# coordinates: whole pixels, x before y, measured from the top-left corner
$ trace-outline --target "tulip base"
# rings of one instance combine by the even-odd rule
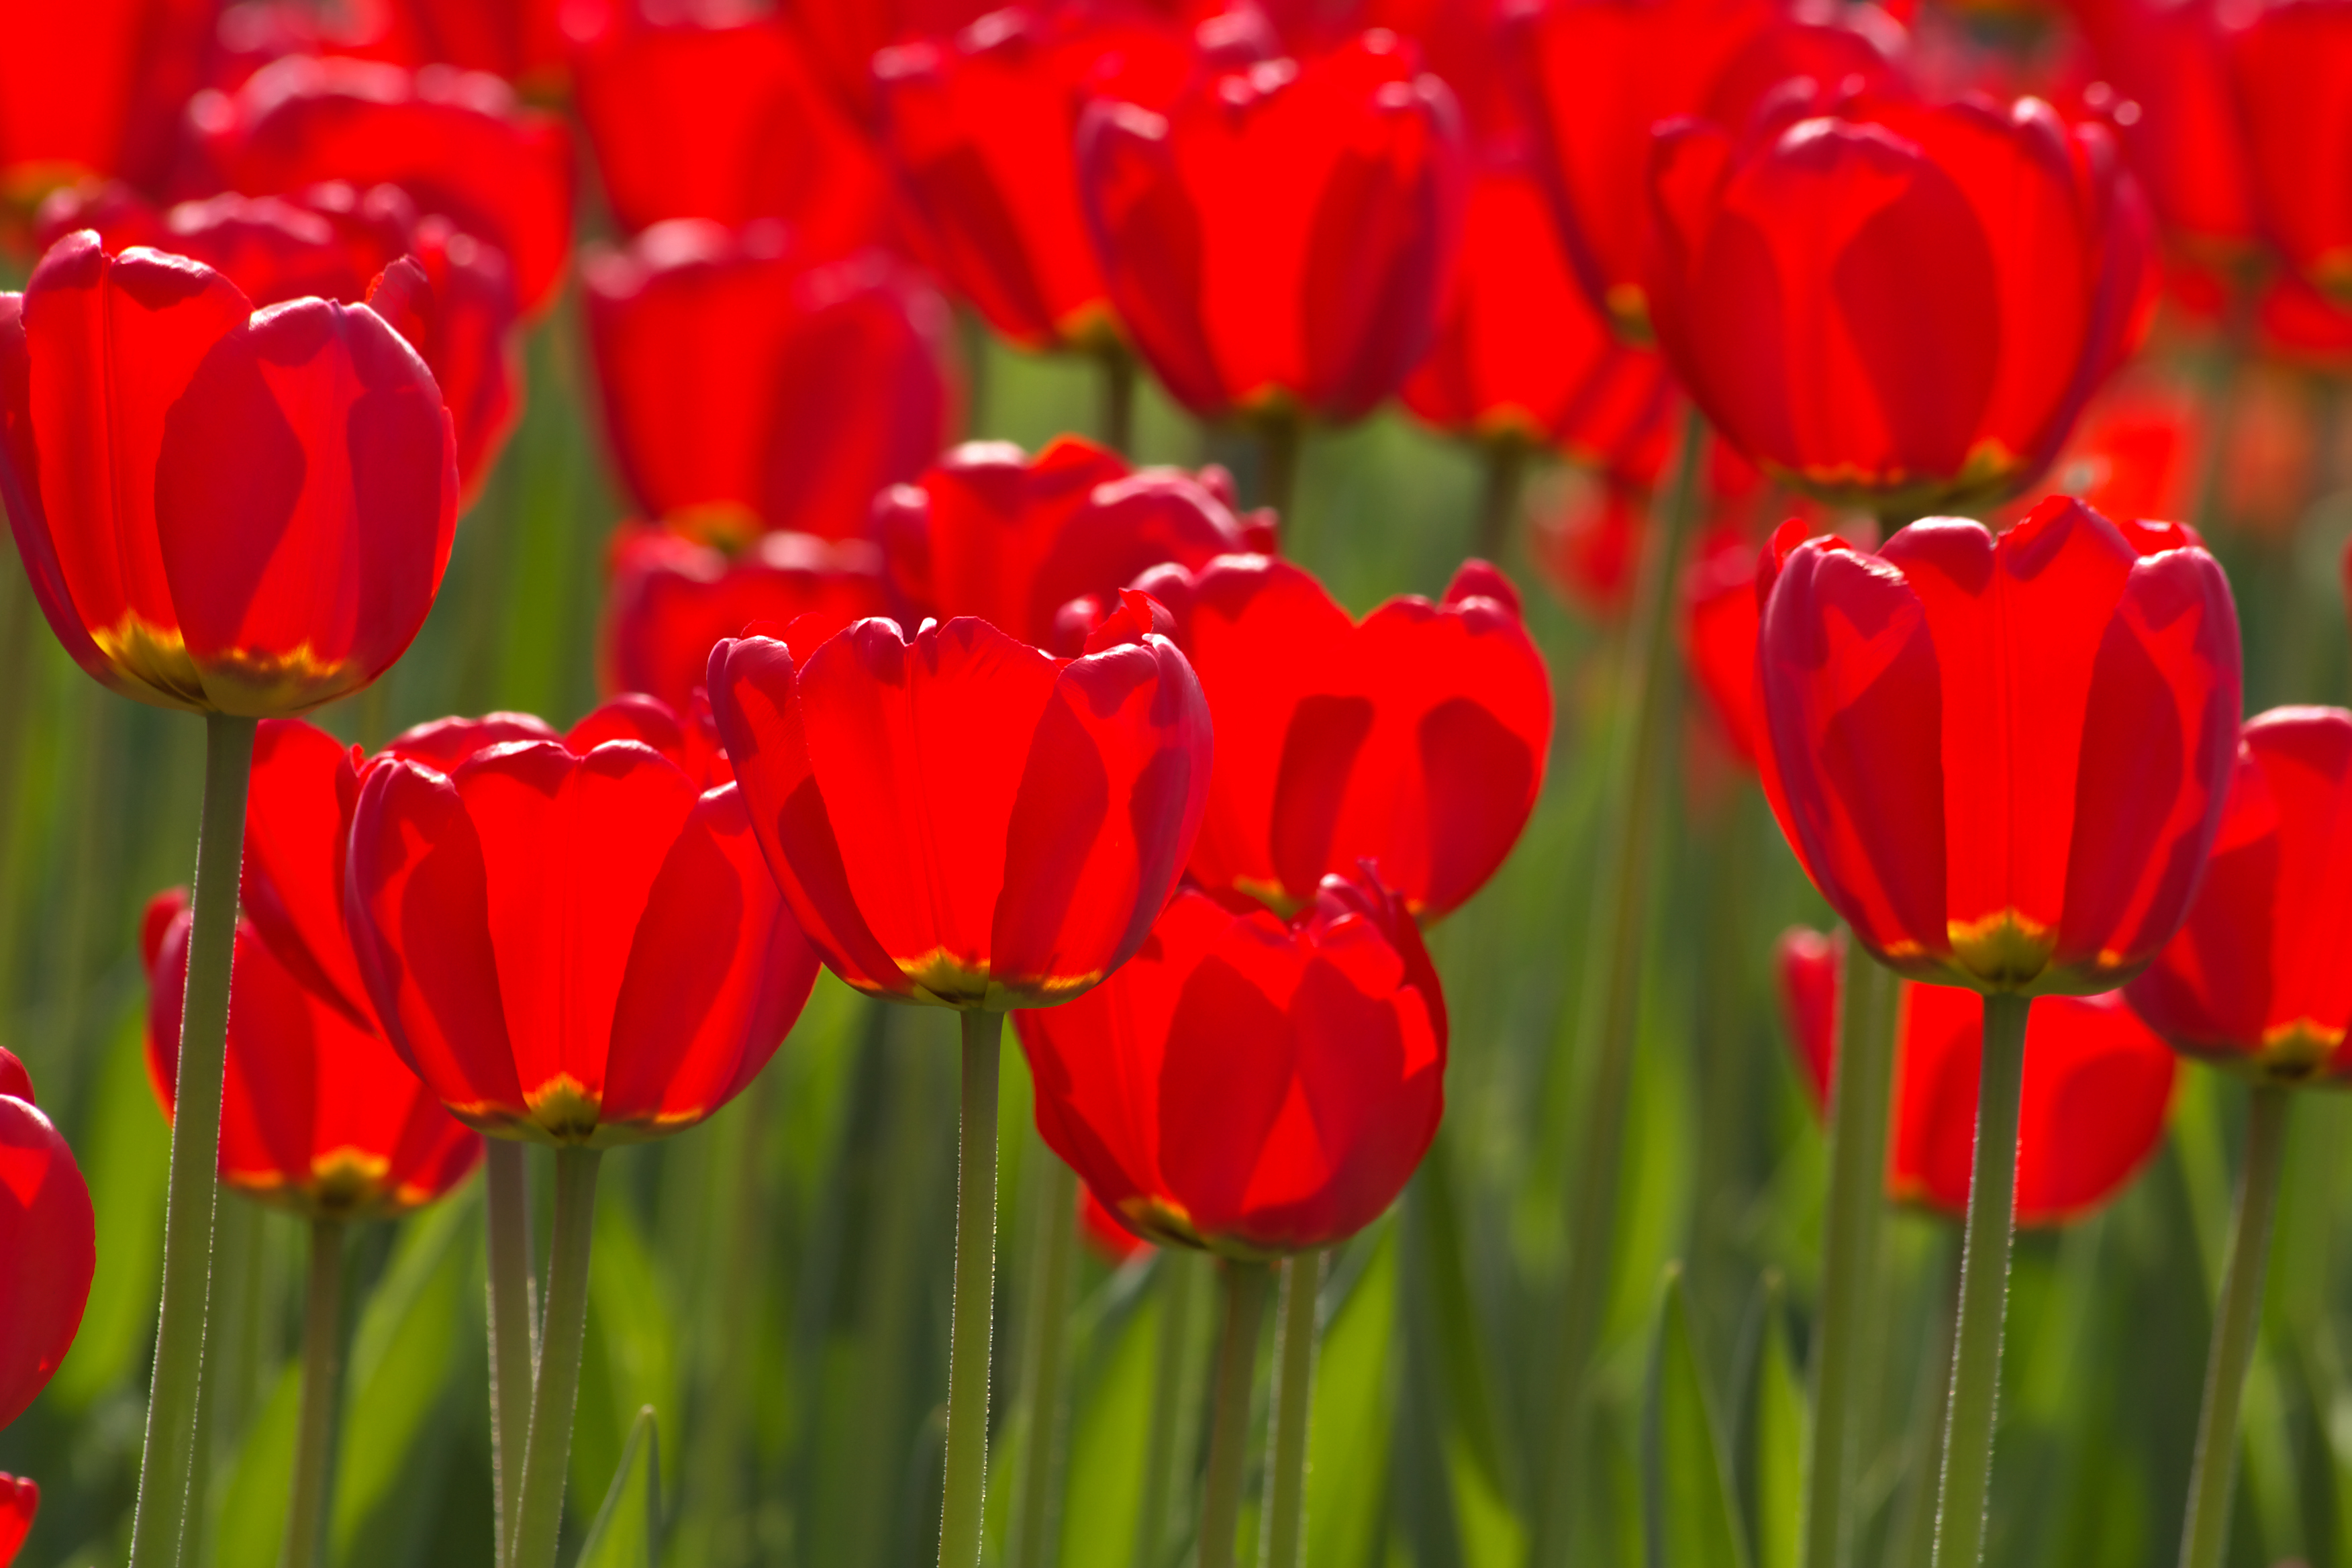
[[[556,1150],[554,1194],[545,1316],[509,1561],[516,1568],[552,1568],[556,1559],[584,1336],[595,1190],[602,1151],[568,1145]]]
[[[511,1139],[486,1139],[488,1291],[494,1485],[495,1564],[507,1563],[522,1472],[536,1366],[535,1319],[525,1147]]]
[[[1318,1340],[1318,1302],[1326,1254],[1318,1250],[1293,1258],[1284,1267],[1276,1360],[1276,1395],[1265,1513],[1264,1543],[1258,1558],[1262,1568],[1297,1568],[1303,1556],[1306,1521],[1305,1487],[1315,1364]]]
[[[1979,1106],[1964,1238],[1955,1344],[1933,1562],[1937,1568],[1977,1568],[1983,1557],[2008,1282],[2014,1228],[2014,1194],[2022,1072],[2031,997],[1998,992],[1985,997]]]
[[[982,1552],[994,1287],[997,1183],[997,1127],[1003,1014],[973,1010],[961,1013],[962,1037],[956,1232],[942,1515],[938,1560],[940,1568],[975,1568]]]
[[[192,901],[193,910],[164,1225],[164,1258],[155,1357],[130,1561],[132,1568],[172,1568],[180,1562],[196,1443],[212,1261],[230,977],[243,847],[245,809],[257,725],[255,719],[208,714],[205,777]]]
[[[1224,1260],[1225,1316],[1217,1364],[1213,1420],[1197,1551],[1198,1568],[1234,1568],[1247,1448],[1258,1339],[1271,1271],[1266,1264]]]
[[[344,1225],[337,1219],[320,1218],[312,1221],[295,1465],[283,1559],[284,1568],[310,1568],[323,1561],[326,1528],[331,1513],[338,1408],[343,1359],[342,1307]]]
[[[2257,1339],[2286,1141],[2287,1121],[2293,1089],[2263,1083],[2252,1089],[2248,1134],[2225,1274],[2212,1331],[2180,1550],[2180,1568],[2220,1568],[2227,1545],[2239,1447],[2239,1413],[2244,1384]]]

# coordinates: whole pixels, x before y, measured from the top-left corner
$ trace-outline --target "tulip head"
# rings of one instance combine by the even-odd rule
[[[38,1486],[30,1479],[0,1473],[0,1568],[5,1568],[12,1563],[30,1531],[37,1511],[39,1497]]]
[[[8,1263],[0,1272],[0,1429],[15,1421],[46,1385],[66,1356],[80,1324],[95,1267],[95,1226],[89,1191],[67,1143],[34,1101],[31,1080],[13,1054],[0,1047],[0,1254]],[[34,1498],[10,1499],[0,1492],[0,1505],[21,1505],[24,1526],[28,1528]],[[9,1526],[7,1508],[0,1506],[0,1534]]]

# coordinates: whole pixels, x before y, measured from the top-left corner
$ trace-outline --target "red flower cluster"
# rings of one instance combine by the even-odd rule
[[[80,1323],[95,1268],[94,1215],[86,1184],[65,1141],[36,1105],[30,1079],[15,1055],[0,1047],[0,1257],[8,1260],[0,1276],[0,1429],[14,1422],[48,1382],[70,1348]],[[14,1551],[7,1531],[15,1523],[18,1539],[28,1526],[38,1495],[29,1483],[16,1483],[14,1496],[0,1491],[0,1546]]]

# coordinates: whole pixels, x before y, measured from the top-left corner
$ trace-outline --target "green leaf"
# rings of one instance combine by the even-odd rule
[[[170,1133],[148,1079],[145,1062],[143,1008],[133,1008],[120,1021],[108,1044],[85,1135],[76,1152],[91,1196],[99,1241],[92,1285],[78,1336],[44,1396],[66,1411],[79,1413],[127,1378],[142,1372],[152,1347],[162,1259],[162,1224],[169,1172]]]
[[[260,1413],[247,1426],[219,1511],[213,1561],[216,1568],[276,1568],[283,1550],[299,1414],[299,1359],[285,1365]]]
[[[1777,1284],[1769,1294],[1753,1386],[1755,1507],[1759,1568],[1796,1568],[1801,1557],[1804,1456],[1808,1450],[1810,1412],[1790,1346],[1784,1302]]]
[[[591,1265],[590,1310],[571,1464],[571,1496],[574,1509],[583,1511],[620,1466],[625,1438],[643,1408],[679,1410],[680,1338],[667,1289],[668,1259],[650,1249],[626,1191],[615,1188],[597,1206]]]
[[[1150,1290],[1119,1327],[1092,1381],[1078,1390],[1069,1421],[1060,1562],[1064,1568],[1128,1568],[1132,1560],[1150,1425],[1161,1310],[1161,1292]]]
[[[1391,1354],[1397,1335],[1397,1226],[1390,1221],[1375,1243],[1376,1249],[1326,1331],[1315,1384],[1308,1458],[1305,1558],[1309,1568],[1370,1568],[1386,1508],[1391,1425],[1396,1402]]]
[[[658,1421],[654,1406],[641,1407],[625,1442],[618,1465],[575,1560],[575,1568],[654,1568],[658,1560],[662,1535],[661,1468]],[[645,1456],[643,1487],[629,1486],[641,1450]]]
[[[1659,1568],[1749,1568],[1749,1559],[1732,1490],[1718,1420],[1696,1350],[1680,1265],[1666,1268],[1661,1322],[1652,1370],[1649,1413],[1647,1490],[1650,1562]]]

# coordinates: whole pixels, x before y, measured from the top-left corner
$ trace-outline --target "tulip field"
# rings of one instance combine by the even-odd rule
[[[2352,0],[0,0],[0,1568],[2352,1568]]]

